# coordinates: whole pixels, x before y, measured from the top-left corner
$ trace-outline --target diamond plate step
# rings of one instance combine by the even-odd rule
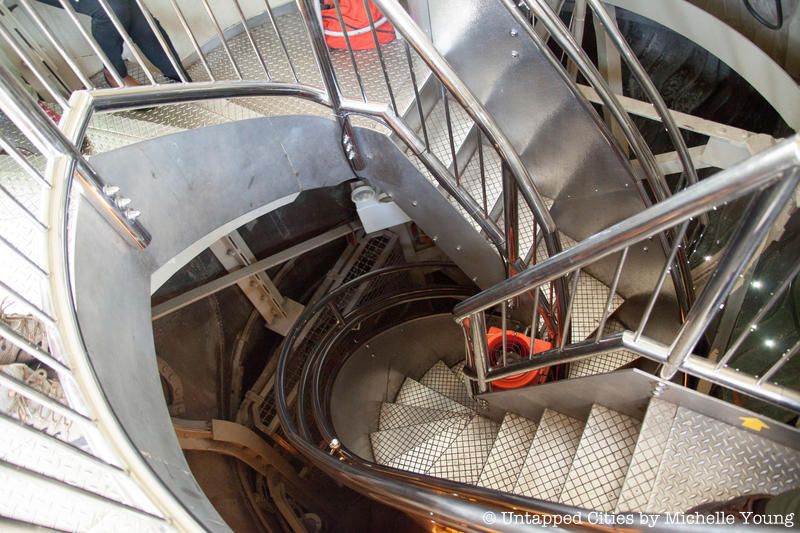
[[[438,410],[445,410],[470,415],[475,413],[466,407],[435,391],[410,378],[406,378],[395,400],[395,403],[420,407]]]
[[[472,410],[477,408],[476,401],[470,397],[465,384],[443,361],[437,361],[426,373],[420,380],[421,384],[447,397]]]
[[[442,431],[391,461],[388,465],[400,469],[420,474],[427,473],[431,467],[451,445],[455,439],[459,436],[470,421],[470,417],[458,417],[449,420],[450,424]]]
[[[475,416],[441,456],[433,465],[428,472],[429,475],[445,478],[454,481],[469,484],[476,484],[501,426],[492,420],[479,416]]]
[[[497,437],[493,445],[477,484],[484,487],[506,492],[512,492],[534,438],[537,424],[531,420],[508,412],[504,418]]]
[[[388,464],[394,459],[426,441],[441,433],[455,423],[461,422],[459,418],[453,419],[451,418],[417,425],[374,432],[369,435],[375,459],[379,464]]]
[[[640,512],[646,508],[651,494],[653,490],[661,461],[667,445],[677,410],[678,406],[656,398],[652,398],[649,403],[633,455],[616,507],[616,512]]]
[[[556,502],[561,492],[579,443],[584,424],[583,422],[546,408],[538,424],[534,439],[524,463],[513,492],[522,495]]]
[[[623,349],[582,360],[571,363],[569,367],[569,378],[574,378],[611,372],[628,364],[639,358],[639,356],[633,352]],[[627,329],[622,323],[614,318],[609,318],[604,329],[604,335],[622,332]],[[592,334],[596,335],[596,327]]]
[[[585,508],[612,513],[616,505],[635,447],[641,424],[638,420],[596,404],[592,408],[559,500],[563,503]]]
[[[407,405],[388,403],[382,403],[378,425],[379,430],[386,430],[422,424],[462,416],[451,411],[445,411],[418,407]]]
[[[723,501],[749,493],[765,493],[776,494],[800,486],[800,451],[773,442],[750,432],[713,419],[679,406],[646,511],[651,512],[684,511],[694,506],[713,501]]]

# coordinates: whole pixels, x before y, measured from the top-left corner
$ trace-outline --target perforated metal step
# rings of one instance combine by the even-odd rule
[[[474,410],[476,409],[476,401],[470,397],[465,384],[444,362],[439,361],[431,367],[420,380],[421,384],[455,401],[464,406]]]
[[[498,433],[500,425],[489,419],[476,415],[429,470],[427,474],[467,484],[476,484]]]
[[[512,492],[534,438],[537,426],[535,422],[508,412],[504,418],[497,437],[492,447],[485,465],[477,483],[480,486],[506,492]]]
[[[524,463],[513,492],[522,495],[545,500],[556,501],[561,493],[573,458],[578,447],[584,422],[546,408],[538,424],[534,439]]]
[[[579,507],[609,512],[614,510],[633,454],[641,423],[635,419],[599,405],[594,405],[589,416],[562,492],[558,501]]]
[[[378,424],[379,430],[384,430],[393,429],[427,423],[462,416],[451,411],[447,411],[431,409],[407,405],[388,403],[382,403]]]
[[[395,403],[439,410],[444,410],[471,415],[473,411],[466,407],[410,378],[406,378],[395,400]]]
[[[419,444],[410,450],[388,463],[389,466],[416,473],[427,473],[432,466],[451,445],[455,439],[459,436],[471,419],[469,417],[450,419],[449,424],[446,428],[431,438]]]
[[[394,459],[426,441],[440,434],[454,424],[459,423],[459,419],[444,419],[423,424],[380,431],[369,434],[375,459],[379,464],[388,464]]]

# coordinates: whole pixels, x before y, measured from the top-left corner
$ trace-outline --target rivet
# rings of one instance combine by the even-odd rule
[[[511,57],[517,58],[519,56],[519,52],[516,50],[512,50],[511,55],[513,56]]]
[[[518,35],[518,31],[515,29],[511,29],[510,32],[509,32],[512,37],[517,37]]]

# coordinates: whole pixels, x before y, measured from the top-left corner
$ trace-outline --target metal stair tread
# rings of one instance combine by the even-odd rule
[[[654,488],[657,475],[673,424],[678,406],[674,404],[653,397],[648,405],[630,465],[624,481],[616,507],[614,512],[637,512],[646,508],[651,494]]]
[[[539,422],[536,433],[513,490],[514,493],[530,497],[556,502],[561,492],[578,445],[584,425],[582,421],[546,408]]]
[[[396,468],[415,473],[426,474],[432,466],[461,433],[470,421],[470,417],[459,417],[448,420],[449,424],[441,431],[390,461],[387,465]]]
[[[444,410],[462,414],[471,415],[475,413],[472,410],[454,401],[410,378],[406,378],[394,401],[394,403],[440,410]]]
[[[684,511],[694,506],[713,501],[723,501],[749,493],[765,493],[774,494],[800,487],[800,451],[776,443],[754,433],[711,418],[683,407],[678,407],[670,434],[657,475],[653,491],[646,507],[645,512],[667,512]],[[703,465],[703,476],[696,475],[697,465]]]
[[[370,440],[376,462],[380,464],[386,464],[415,447],[438,434],[460,420],[451,418],[405,427],[374,432],[370,434]]]
[[[428,472],[429,475],[445,478],[454,481],[473,485],[476,484],[501,426],[493,420],[475,415],[439,458],[435,462]]]
[[[610,372],[627,365],[639,358],[640,356],[631,351],[622,349],[571,363],[569,369],[569,378],[574,378]],[[607,320],[604,330],[604,335],[608,335],[625,331],[627,328],[619,321],[612,317]],[[590,336],[596,335],[596,328]]]
[[[399,404],[384,402],[381,406],[380,414],[378,424],[379,431],[417,425],[451,418],[467,416],[450,411],[431,409],[409,405]]]
[[[465,384],[444,362],[440,360],[435,363],[423,376],[420,380],[421,384],[433,390],[470,409],[475,410],[476,406],[475,400],[470,397]]]
[[[504,418],[499,431],[477,483],[480,486],[506,492],[512,492],[518,476],[533,441],[537,426],[535,422],[526,418],[508,412]]]
[[[638,420],[595,403],[592,408],[559,499],[560,503],[611,513],[615,508],[635,447],[641,424]]]

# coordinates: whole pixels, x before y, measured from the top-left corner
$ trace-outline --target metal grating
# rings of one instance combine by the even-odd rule
[[[557,501],[563,487],[579,442],[584,423],[581,421],[545,408],[537,429],[529,454],[526,458],[513,492],[517,494],[550,501]]]
[[[406,378],[395,400],[395,403],[439,410],[444,410],[469,415],[473,414],[472,410],[450,399],[410,378]]]
[[[431,467],[452,443],[461,433],[470,420],[469,417],[460,417],[455,419],[451,419],[450,425],[445,429],[431,438],[391,461],[389,466],[412,472],[423,474],[428,472]]]
[[[537,424],[531,420],[509,413],[504,418],[498,434],[482,472],[477,483],[480,486],[506,492],[512,492],[529,451],[535,435]]]
[[[800,486],[800,452],[773,442],[748,431],[723,423],[679,406],[651,496],[645,512],[666,512],[685,511],[694,506],[713,501],[724,501],[743,494],[754,493],[776,494]]]
[[[637,512],[647,507],[648,501],[655,484],[657,474],[669,437],[678,406],[653,397],[648,406],[633,456],[616,507],[616,512]]]
[[[442,361],[437,361],[426,373],[420,380],[421,384],[473,410],[477,408],[476,401],[471,398],[464,382]]]
[[[458,423],[460,419],[443,419],[423,424],[380,431],[371,433],[370,438],[375,459],[379,464],[388,464],[395,458],[403,454],[435,436],[454,424]]]
[[[475,416],[459,435],[433,465],[428,472],[429,475],[445,478],[454,481],[470,484],[476,484],[499,430],[499,424],[487,418]]]
[[[383,402],[381,407],[378,424],[379,431],[393,429],[427,423],[462,416],[450,411],[446,411],[430,409],[407,405],[389,403]]]
[[[579,507],[612,513],[616,505],[635,446],[641,422],[632,418],[599,405],[594,405],[587,422],[563,489],[558,501]]]
[[[629,364],[639,358],[640,356],[635,353],[628,350],[619,350],[596,356],[571,363],[569,369],[569,378],[573,378],[610,372]],[[604,329],[604,335],[608,335],[624,331],[627,329],[623,324],[614,318],[609,318]]]

